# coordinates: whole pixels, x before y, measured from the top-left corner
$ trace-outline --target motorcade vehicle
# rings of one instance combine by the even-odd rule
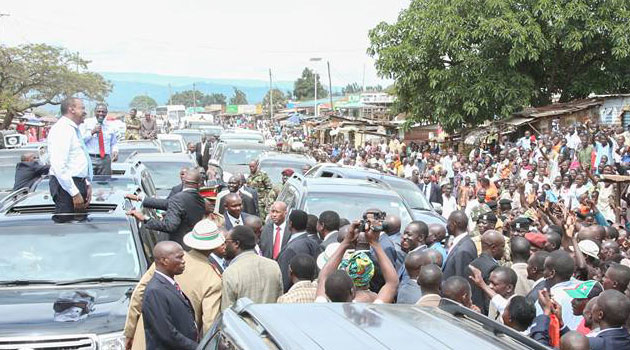
[[[136,284],[152,261],[152,249],[158,238],[144,228],[132,217],[125,214],[132,204],[123,198],[125,192],[117,191],[93,196],[85,220],[60,223],[53,221],[54,205],[48,193],[28,192],[25,188],[0,204],[0,315],[0,349],[124,349],[124,339],[123,330],[131,294]]]
[[[22,154],[31,153],[39,153],[40,162],[46,163],[48,157],[47,154],[47,148],[43,145],[39,145],[36,147],[25,147],[9,149],[0,149],[0,200],[13,191],[13,187],[15,183],[16,164],[21,161]]]
[[[171,134],[181,135],[186,145],[191,142],[194,144],[196,144],[202,141],[202,138],[204,134],[201,130],[186,128],[188,129],[184,129],[174,130]]]
[[[286,203],[289,209],[299,209],[317,216],[327,210],[332,210],[337,212],[341,218],[345,218],[351,221],[362,218],[363,213],[368,209],[377,208],[384,211],[389,215],[397,215],[401,220],[401,227],[406,227],[411,221],[415,219],[410,208],[400,195],[385,184],[379,181],[364,179],[320,178],[304,177],[300,174],[294,174],[286,183],[277,200]]]
[[[15,130],[0,130],[0,149],[10,149],[20,147],[25,145],[29,142],[27,136],[19,133]]]
[[[163,120],[167,120],[170,124],[171,128],[176,129],[183,125],[183,119],[186,114],[186,107],[183,105],[166,105],[156,107],[155,113],[158,118]]]
[[[440,214],[442,206],[438,203],[430,203],[425,196],[414,183],[409,180],[392,175],[386,174],[373,169],[366,169],[361,167],[342,165],[331,163],[322,163],[314,166],[304,175],[308,177],[340,178],[359,179],[370,179],[383,182],[389,186],[401,196],[407,203],[411,209],[414,217],[428,224],[435,223],[446,224],[446,219]]]
[[[161,149],[160,145],[154,140],[130,140],[126,141],[122,141],[117,143],[119,152],[117,162],[125,162],[128,157],[133,153],[160,153]]]
[[[259,168],[267,173],[274,184],[280,184],[282,180],[282,176],[281,174],[284,169],[291,169],[297,173],[302,173],[303,166],[307,165],[311,167],[317,163],[315,159],[307,155],[296,153],[272,152],[265,152],[258,157],[259,164]]]
[[[157,196],[164,198],[168,195],[172,187],[180,183],[179,170],[183,167],[197,167],[196,160],[190,154],[182,153],[137,153],[130,156],[127,161],[129,163],[141,162],[149,171],[156,190]]]
[[[220,142],[216,145],[211,158],[222,168],[224,181],[228,181],[231,176],[236,173],[243,173],[246,177],[249,173],[249,169],[248,166],[251,161],[257,159],[263,152],[268,150],[268,147],[263,144],[257,143],[237,141],[231,141],[227,142]]]
[[[219,141],[236,141],[245,142],[264,143],[264,138],[262,133],[258,131],[254,130],[242,129],[233,129],[235,130],[230,130],[223,133],[219,136]]]
[[[177,134],[157,134],[157,141],[160,146],[162,153],[186,153],[187,149],[186,144],[184,141],[182,136]]]
[[[197,350],[242,350],[246,349],[273,350],[299,349],[304,350],[368,349],[373,350],[461,349],[474,350],[523,350],[528,349],[543,350],[548,348],[514,330],[502,325],[447,299],[443,299],[439,307],[425,307],[397,304],[339,303],[283,304],[255,304],[247,298],[242,298],[221,314],[199,344]]]
[[[222,126],[218,125],[212,125],[208,124],[200,125],[193,123],[188,128],[200,130],[202,132],[207,136],[211,136],[217,138],[224,132],[224,128]]]

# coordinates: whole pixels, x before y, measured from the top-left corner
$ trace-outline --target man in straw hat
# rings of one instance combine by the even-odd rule
[[[194,310],[196,323],[202,331],[201,336],[207,332],[220,311],[221,295],[222,284],[220,271],[214,266],[210,264],[208,258],[211,253],[221,257],[225,256],[225,238],[214,222],[205,219],[198,222],[191,231],[183,237],[183,243],[191,249],[184,254],[185,269],[183,273],[175,277],[175,281],[180,285],[183,292],[190,300]],[[153,276],[155,271],[155,264],[152,264],[136,287],[132,295],[124,331],[126,338],[126,348],[145,349],[144,329],[141,317],[141,308],[146,286]]]

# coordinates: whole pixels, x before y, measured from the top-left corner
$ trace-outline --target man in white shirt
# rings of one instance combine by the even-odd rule
[[[111,162],[117,159],[118,150],[116,133],[114,129],[106,119],[108,112],[107,106],[102,103],[98,103],[95,109],[95,118],[88,119],[82,124],[80,128],[84,141],[92,162],[95,175],[111,175]]]
[[[442,205],[442,214],[444,218],[448,219],[451,213],[458,210],[456,198],[452,193],[452,185],[448,184],[443,187],[444,189],[442,197],[443,204]]]
[[[77,216],[73,215],[58,215],[70,213],[80,213],[86,210],[90,202],[92,189],[89,181],[93,174],[91,162],[78,126],[84,121],[86,115],[83,101],[77,98],[68,98],[61,103],[61,117],[50,130],[47,141],[50,161],[50,192],[55,204],[55,214],[52,219],[58,222],[65,222],[77,219],[85,219],[84,215]]]

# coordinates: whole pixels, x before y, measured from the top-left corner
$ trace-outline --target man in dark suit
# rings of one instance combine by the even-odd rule
[[[35,153],[30,152],[22,155],[21,160],[16,166],[15,179],[13,191],[15,191],[21,188],[30,188],[33,183],[43,175],[48,174],[51,165],[46,165],[39,163],[39,156]]]
[[[499,265],[497,261],[501,259],[504,253],[505,241],[503,236],[500,232],[493,230],[487,230],[481,237],[482,252],[479,257],[474,260],[470,264],[481,271],[482,277],[485,283],[488,284],[489,282],[490,273]],[[489,300],[482,289],[473,283],[472,288],[472,302],[480,308],[483,315],[488,315],[489,305]]]
[[[626,295],[616,290],[610,289],[600,294],[593,308],[592,313],[593,323],[597,323],[600,327],[600,331],[595,333],[592,337],[589,337],[590,350],[607,350],[630,349],[630,335],[628,331],[624,326],[630,316],[630,301]]]
[[[174,280],[175,275],[181,275],[185,268],[183,248],[177,243],[169,241],[158,242],[153,251],[156,269],[153,277],[147,285],[142,305],[142,309],[147,349],[187,349],[194,350],[198,346],[199,328],[195,321],[195,314],[191,302]]]
[[[183,190],[167,200],[167,208],[163,220],[151,219],[153,218],[146,219],[142,213],[133,209],[128,213],[144,223],[147,229],[161,231],[169,234],[169,240],[175,241],[183,245],[183,238],[186,233],[190,232],[196,223],[203,219],[205,212],[205,202],[199,193],[199,189],[201,181],[201,173],[196,169],[191,169],[185,174],[184,181]]]
[[[188,167],[182,167],[179,174],[181,182],[177,185],[173,186],[167,198],[143,197],[142,195],[130,194],[125,195],[125,198],[129,199],[133,201],[142,201],[142,206],[148,208],[160,210],[167,210],[168,204],[168,200],[176,194],[183,190],[184,177],[189,169]]]
[[[425,174],[423,179],[423,183],[418,186],[420,190],[431,203],[437,203],[442,204],[443,202],[442,193],[439,185],[433,182],[432,182],[430,174]]]
[[[319,234],[322,241],[320,244],[323,250],[332,243],[337,243],[338,231],[340,227],[340,218],[337,212],[331,211],[325,211],[320,214],[318,219],[317,226],[317,230]]]
[[[294,257],[300,254],[306,254],[316,259],[321,251],[317,242],[307,236],[306,229],[308,216],[303,210],[293,210],[289,216],[287,225],[291,233],[288,241],[285,247],[280,253],[277,260],[281,270],[284,289],[285,294],[291,286],[291,280],[289,272],[289,264]]]
[[[286,247],[291,235],[289,228],[286,221],[287,211],[287,207],[284,202],[276,201],[271,206],[269,215],[271,220],[264,225],[262,232],[260,242],[260,248],[264,257],[276,260],[284,247]]]
[[[443,271],[443,279],[445,280],[452,276],[460,276],[467,279],[470,274],[468,266],[473,260],[477,258],[477,252],[475,244],[469,236],[467,231],[468,223],[468,219],[464,211],[459,210],[452,213],[449,217],[447,223],[447,232],[455,237],[454,241],[445,261]]]
[[[258,196],[254,197],[253,193],[243,188],[243,183],[240,179],[240,174],[236,174],[230,178],[227,184],[227,191],[224,191],[218,195],[218,208],[216,211],[221,214],[225,214],[225,196],[229,193],[236,193],[241,197],[242,201],[242,211],[245,213],[258,216],[257,197]]]
[[[212,146],[210,141],[208,140],[206,135],[202,135],[202,141],[196,144],[195,149],[195,154],[198,165],[203,167],[206,171],[208,168],[208,162],[210,158],[212,150]]]
[[[226,211],[224,214],[225,222],[225,226],[226,230],[230,230],[236,226],[243,225],[246,218],[250,216],[249,214],[242,212],[242,200],[240,195],[236,193],[230,193],[224,197],[226,205]]]

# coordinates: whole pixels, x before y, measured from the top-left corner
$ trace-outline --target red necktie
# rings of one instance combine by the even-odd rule
[[[281,243],[281,236],[280,227],[279,225],[276,229],[275,241],[274,242],[273,251],[272,256],[274,260],[277,259],[278,256],[280,251]]]
[[[105,156],[105,152],[104,141],[103,132],[102,130],[103,129],[99,130],[99,153],[101,158],[104,158]]]

